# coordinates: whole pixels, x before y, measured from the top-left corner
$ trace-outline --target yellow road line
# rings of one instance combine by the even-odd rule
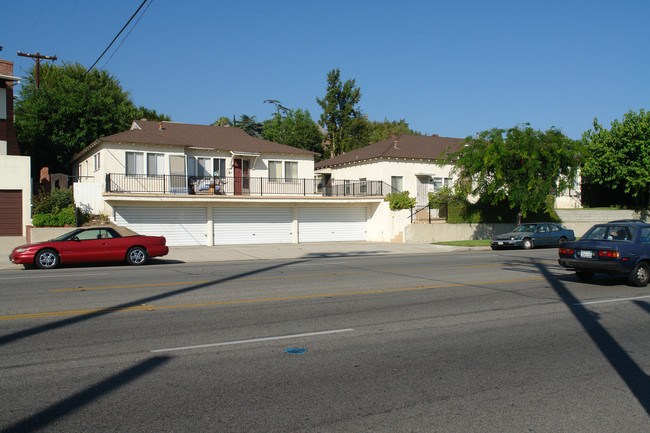
[[[382,289],[374,290],[304,295],[284,297],[252,299],[224,301],[178,305],[156,306],[145,304],[138,306],[66,311],[37,313],[29,313],[14,315],[0,316],[0,320],[12,320],[33,318],[56,317],[74,315],[90,315],[110,312],[127,311],[148,311],[168,309],[189,308],[224,305],[297,300],[330,297],[350,296],[413,291],[465,286],[489,285],[544,280],[544,277],[471,283],[459,283],[429,286],[421,286],[405,288]]]
[[[223,281],[253,281],[282,279],[305,278],[315,278],[335,276],[363,275],[377,273],[387,273],[428,270],[438,270],[468,268],[479,268],[505,266],[505,265],[512,266],[530,265],[532,263],[520,262],[515,263],[482,265],[468,265],[462,266],[440,267],[411,268],[387,270],[346,272],[287,276],[252,277],[227,279],[227,277],[219,280],[197,281],[152,283],[125,285],[120,285],[89,287],[81,287],[57,289],[50,289],[49,292],[67,292],[82,291],[135,288],[176,286],[187,285],[199,285],[219,283]],[[557,263],[554,261],[548,261],[544,262],[536,262],[539,264]]]

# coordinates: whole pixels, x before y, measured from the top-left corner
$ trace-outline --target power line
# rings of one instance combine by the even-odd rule
[[[86,78],[85,77],[96,65],[106,53],[118,38],[131,22],[139,12],[148,0],[144,0],[139,7],[111,42],[108,46],[102,53],[99,57],[87,71],[82,80]]]
[[[131,28],[111,55],[106,61],[104,64],[104,68],[107,65],[123,44],[137,25],[142,17],[147,11],[153,2],[153,0],[151,0],[144,11],[143,12],[138,18],[138,19]]]

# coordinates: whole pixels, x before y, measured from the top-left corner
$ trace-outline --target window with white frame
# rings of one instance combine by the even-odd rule
[[[198,158],[197,159],[197,170],[196,175],[199,177],[208,177],[212,176],[209,165],[210,163],[210,158],[204,158],[200,157]]]
[[[294,161],[268,161],[268,178],[270,182],[287,182],[294,181],[298,179],[298,163]]]
[[[285,177],[284,175],[285,181],[294,181],[298,179],[298,163],[294,161],[285,161]]]
[[[156,176],[160,176],[164,174],[164,155],[161,153],[147,153],[147,175],[150,177]]]
[[[219,177],[226,177],[227,172],[226,171],[226,159],[224,158],[213,158],[213,175]]]
[[[268,177],[270,182],[278,182],[282,181],[282,161],[269,161]]]
[[[145,174],[144,159],[144,153],[140,152],[126,152],[126,164],[125,164],[127,176],[140,175]]]
[[[186,159],[186,163],[187,169],[186,171],[188,176],[195,176],[196,174],[196,158],[192,156],[187,156]]]
[[[434,192],[436,192],[443,188],[443,178],[438,177],[434,177],[433,180],[433,188]]]
[[[403,190],[403,177],[401,176],[391,176],[391,186],[394,190],[401,191]]]
[[[100,168],[100,152],[99,152],[95,154],[93,158],[94,164],[94,171],[98,171]]]

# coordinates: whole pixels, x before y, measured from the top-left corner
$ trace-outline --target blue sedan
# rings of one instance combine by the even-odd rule
[[[541,223],[525,223],[518,226],[510,232],[498,235],[492,238],[491,243],[492,249],[496,249],[508,247],[517,247],[526,249],[530,249],[537,246],[557,246],[569,241],[573,241],[576,239],[573,230],[567,229],[556,223],[543,222]]]
[[[567,269],[575,271],[577,278],[583,281],[589,281],[595,273],[602,273],[612,275],[625,275],[632,285],[642,287],[647,286],[650,275],[650,223],[630,221],[620,222],[614,221],[609,223],[595,225],[578,241],[564,244],[559,249],[559,264]]]

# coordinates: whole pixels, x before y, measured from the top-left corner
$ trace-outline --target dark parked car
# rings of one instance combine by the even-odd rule
[[[574,270],[578,278],[583,281],[589,281],[595,273],[602,273],[612,275],[620,274],[626,275],[632,285],[642,287],[648,284],[650,268],[650,224],[641,221],[633,222],[618,222],[614,221],[604,224],[598,224],[589,229],[579,241],[564,244],[559,249],[559,257],[558,264],[570,270]]]
[[[525,223],[518,226],[509,233],[500,234],[492,238],[491,243],[492,250],[507,247],[520,247],[526,249],[533,248],[539,246],[557,246],[569,241],[575,241],[574,230],[567,229],[556,223],[544,222],[539,223]]]
[[[169,252],[164,236],[122,236],[114,229],[110,227],[93,227],[91,228],[79,228],[49,241],[23,245],[15,248],[9,256],[10,261],[16,264],[23,264],[25,268],[34,266],[44,269],[54,268],[62,264],[124,261],[132,265],[142,265],[151,257],[164,256]]]

